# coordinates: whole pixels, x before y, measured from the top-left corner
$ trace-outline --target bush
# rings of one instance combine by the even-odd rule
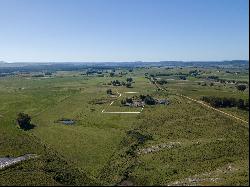
[[[131,88],[131,84],[132,86],[131,82],[127,82],[126,85],[127,88]]]
[[[246,85],[237,85],[236,88],[240,91],[244,91],[246,89]]]
[[[156,82],[161,85],[169,83],[165,80],[163,79],[160,80]]]
[[[132,98],[126,98],[126,102],[132,104],[133,102]]]
[[[131,77],[129,78],[127,78],[127,82],[132,82],[133,80]]]
[[[149,105],[155,105],[156,103],[156,102],[151,96],[147,95],[144,100],[145,103]]]
[[[114,86],[120,86],[121,84],[122,83],[118,80],[114,80],[116,81],[111,81],[111,84]]]
[[[186,76],[181,75],[181,76],[178,77],[182,80],[186,80]]]
[[[109,89],[107,90],[107,94],[108,94],[112,95],[112,91],[113,90]]]
[[[30,123],[31,121],[31,117],[27,114],[23,113],[19,113],[17,119],[16,118],[18,125],[19,125],[21,129],[25,130],[29,130],[35,127],[34,126],[34,125]]]

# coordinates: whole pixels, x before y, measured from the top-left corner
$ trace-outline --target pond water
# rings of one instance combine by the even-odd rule
[[[75,121],[73,120],[61,120],[60,122],[66,125],[71,125],[75,123]]]

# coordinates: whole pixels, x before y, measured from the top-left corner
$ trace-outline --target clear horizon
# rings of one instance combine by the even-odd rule
[[[180,60],[172,60],[154,61],[16,61],[12,62],[4,61],[5,60],[0,61],[1,64],[1,62],[8,63],[133,63],[140,62],[144,63],[159,62],[172,62],[170,61],[183,62],[215,62],[232,61],[248,61],[249,63],[249,59],[233,59],[231,60],[199,60],[192,60],[188,61]]]
[[[245,0],[212,0],[208,1],[198,0],[124,0],[117,1],[113,0],[72,0],[39,0],[35,1],[29,0],[0,0],[0,22],[1,26],[0,35],[0,61],[15,62],[126,62],[141,61],[145,62],[162,61],[215,61],[238,60],[249,60],[249,2]]]

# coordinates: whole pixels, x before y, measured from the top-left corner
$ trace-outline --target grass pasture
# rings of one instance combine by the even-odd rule
[[[0,157],[11,156],[18,156],[29,153],[34,153],[40,155],[37,159],[26,161],[0,171],[0,185],[116,185],[126,183],[137,185],[195,184],[202,185],[248,185],[249,133],[248,125],[192,102],[174,94],[179,93],[199,100],[201,96],[221,96],[248,99],[248,89],[243,92],[238,91],[234,85],[217,83],[210,87],[207,75],[215,75],[225,79],[246,81],[250,75],[243,71],[239,75],[213,69],[201,69],[202,73],[197,77],[188,76],[186,80],[179,80],[176,73],[188,73],[193,68],[176,68],[170,69],[163,67],[161,68],[137,68],[122,77],[110,77],[108,73],[104,73],[104,77],[81,75],[81,72],[57,72],[51,78],[9,76],[0,78]],[[146,106],[140,114],[107,114],[100,111],[141,111],[141,108],[120,106],[121,99],[141,94],[151,95],[155,98],[166,98],[170,100],[170,105]],[[28,131],[23,131],[17,127],[15,120],[19,112],[29,113],[36,128]],[[145,73],[155,74],[157,78],[166,79],[168,83],[161,86],[168,91],[160,91],[145,77]],[[113,80],[126,81],[127,77],[132,77],[134,82],[131,89],[121,85],[116,87],[107,84]],[[248,121],[248,112],[235,108],[224,108],[223,110]],[[64,125],[57,121],[63,118],[75,120],[75,125]],[[114,93],[121,92],[121,97],[115,98],[109,97],[106,92],[110,87]],[[206,86],[199,85],[198,81],[208,82]],[[139,155],[138,150],[150,150]],[[178,142],[178,146],[168,146],[173,144]],[[165,147],[157,146],[165,144]],[[156,74],[166,74],[160,76]]]

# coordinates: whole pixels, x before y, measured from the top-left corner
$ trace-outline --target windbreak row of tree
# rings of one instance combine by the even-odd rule
[[[206,102],[210,104],[211,106],[215,107],[219,107],[223,108],[228,107],[236,107],[240,109],[249,111],[249,99],[244,100],[242,99],[229,98],[223,97],[223,98],[211,96],[203,96],[201,99]]]

